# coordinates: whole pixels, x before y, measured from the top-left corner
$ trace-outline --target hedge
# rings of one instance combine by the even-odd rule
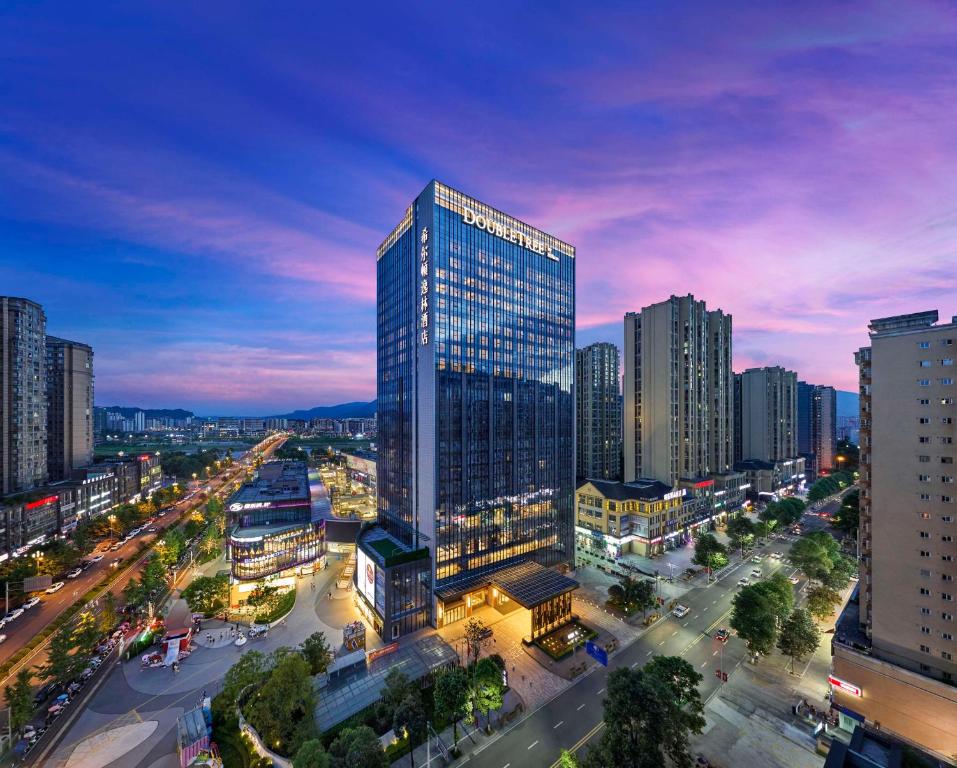
[[[284,593],[277,598],[268,612],[256,614],[254,622],[258,624],[268,624],[278,620],[289,613],[294,607],[297,592],[293,589]]]

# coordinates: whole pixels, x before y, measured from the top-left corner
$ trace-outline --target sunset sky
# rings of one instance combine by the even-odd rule
[[[781,363],[811,382],[856,389],[852,352],[866,343],[869,318],[929,309],[957,315],[957,11],[952,3],[328,3],[4,2],[0,19],[0,294],[27,296],[46,306],[49,332],[94,345],[97,403],[184,408],[215,414],[265,414],[375,396],[375,249],[426,183],[435,177],[577,246],[578,343],[621,341],[623,312],[688,292],[734,315],[734,368]]]

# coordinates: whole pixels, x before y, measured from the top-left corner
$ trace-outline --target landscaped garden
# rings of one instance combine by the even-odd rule
[[[583,645],[587,641],[597,636],[597,632],[576,620],[538,639],[534,642],[552,658],[557,661],[567,657],[573,653],[575,647]]]

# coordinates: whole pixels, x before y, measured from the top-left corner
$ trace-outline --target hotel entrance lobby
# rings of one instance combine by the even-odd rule
[[[523,639],[529,643],[572,621],[572,592],[578,588],[578,583],[570,578],[532,561],[507,567],[499,571],[436,590],[437,604],[436,624],[441,628],[472,616],[475,611],[487,604],[503,615],[521,610],[528,613],[528,630]]]

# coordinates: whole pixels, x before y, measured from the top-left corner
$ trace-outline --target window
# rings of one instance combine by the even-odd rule
[[[946,621],[953,621],[954,617],[953,618],[953,614],[946,612],[942,612],[941,614],[941,618]]]
[[[930,653],[930,648],[927,646],[922,644],[919,646],[921,651],[926,653]]]
[[[940,500],[944,503],[952,503],[954,498],[948,495],[942,495]]]
[[[952,633],[944,632],[942,632],[941,635],[944,640],[951,640],[954,638],[953,637]]]
[[[918,382],[919,386],[924,387],[929,387],[930,385],[930,380],[928,379],[919,379]]]
[[[947,593],[941,593],[941,599],[949,602],[953,601],[953,598],[951,594]]]
[[[922,424],[928,424],[931,422],[930,421],[929,417],[919,417],[919,423]]]
[[[925,607],[921,607],[919,612],[923,615],[929,615],[931,612],[930,608]]]
[[[929,532],[924,531],[920,531],[919,534],[920,538],[925,539],[931,538]]]
[[[929,520],[931,516],[930,513],[926,512],[921,512],[920,514],[920,518],[922,519]]]
[[[945,358],[940,360],[940,362],[942,366],[953,366],[954,362],[953,359],[949,358]]]
[[[921,587],[919,591],[921,595],[926,596],[930,596],[931,593],[929,589],[924,587]]]
[[[930,482],[930,476],[928,475],[923,474],[919,474],[918,479],[919,477],[919,482],[921,482],[925,483]]]
[[[920,557],[927,558],[931,556],[930,552],[925,550],[921,550],[919,554],[920,554]]]
[[[920,463],[929,463],[930,461],[930,456],[926,455],[921,455],[918,457]]]
[[[943,405],[953,405],[953,401],[954,402],[953,398],[941,398],[940,400],[940,404]]]
[[[945,456],[940,458],[940,462],[943,464],[953,464],[953,457],[947,456]]]
[[[928,398],[922,398],[920,399],[919,400],[919,405],[925,406],[930,404],[928,403],[930,402]]]
[[[920,569],[920,576],[923,578],[930,578],[932,572],[928,569]]]
[[[920,496],[920,500],[925,501],[929,500],[930,499],[930,495],[926,493],[922,493],[918,495]]]
[[[932,361],[928,360],[923,360],[919,361],[919,366],[923,368],[928,368],[932,366]]]
[[[941,538],[943,542],[947,542],[948,543],[952,542],[953,538],[951,535],[942,535]]]
[[[919,436],[919,443],[924,444],[928,444],[931,442],[931,438],[928,436]]]
[[[941,519],[943,523],[951,523],[952,521],[952,516],[948,515],[944,515]]]
[[[943,425],[952,425],[954,422],[952,417],[942,417],[941,421]]]
[[[918,347],[921,349],[927,349],[930,347],[930,343],[926,341],[921,341],[923,342],[918,342]]]
[[[940,655],[946,660],[952,660],[952,654],[943,650]],[[943,672],[943,679],[949,681],[953,678],[950,672]]]
[[[931,629],[926,626],[922,626],[921,625],[920,630],[922,634],[928,635],[931,633]]]
[[[953,484],[954,482],[954,478],[953,476],[943,475],[945,476],[941,476],[941,482],[947,484]]]
[[[939,380],[941,385],[948,386],[953,384],[953,379],[949,377],[946,377]]]

